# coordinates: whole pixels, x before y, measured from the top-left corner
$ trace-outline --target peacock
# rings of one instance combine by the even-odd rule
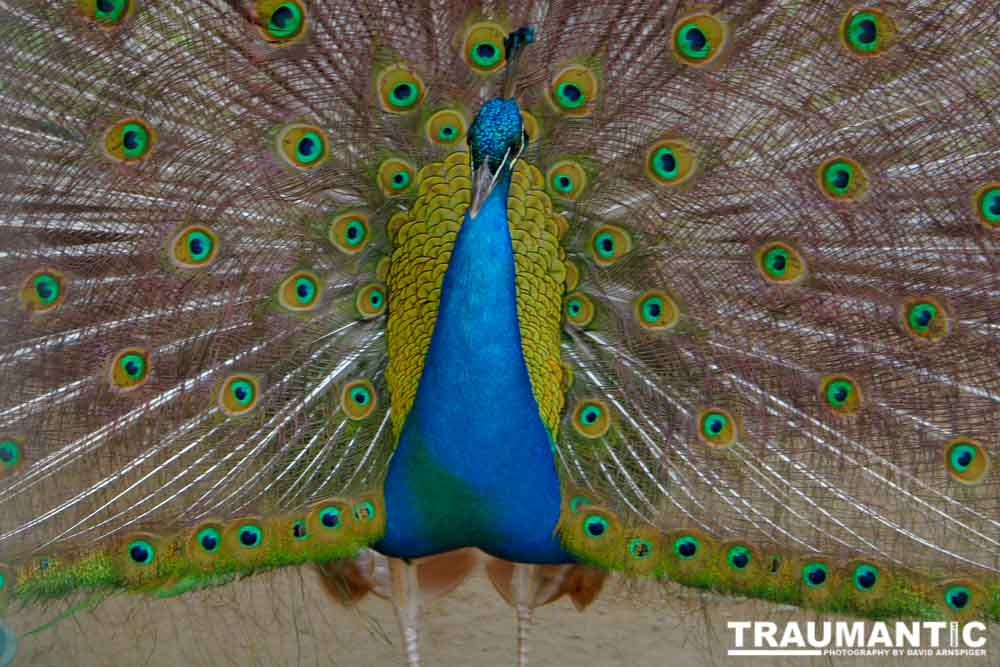
[[[526,665],[532,609],[565,595],[585,608],[612,572],[867,619],[1000,620],[1000,444],[1000,76],[995,3],[984,0],[497,0],[0,0],[0,617],[0,665],[14,659],[16,616],[28,605],[83,597],[90,605],[122,591],[169,598],[292,565],[317,567],[332,595],[347,605],[372,592],[395,605],[406,663],[420,664],[420,618],[427,599],[453,589],[484,558],[492,583],[517,613],[517,662]]]

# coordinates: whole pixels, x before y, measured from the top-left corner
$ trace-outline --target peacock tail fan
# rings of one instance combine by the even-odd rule
[[[491,580],[524,622],[533,608],[564,595],[586,607],[610,570],[807,608],[873,618],[1000,619],[1000,438],[1000,157],[994,2],[804,0],[560,2],[512,0],[508,3],[267,0],[0,0],[0,327],[0,613],[67,596],[139,591],[165,598],[282,566],[316,563],[346,605],[372,591],[396,602],[408,659],[416,665],[416,595],[451,591],[473,566],[466,551],[447,565],[415,562],[467,546],[489,553]]]

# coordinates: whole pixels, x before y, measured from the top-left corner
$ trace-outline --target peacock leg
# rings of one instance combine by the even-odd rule
[[[422,599],[417,573],[416,565],[401,559],[389,558],[389,569],[391,584],[391,600],[395,609],[409,667],[420,667],[418,625]]]
[[[514,604],[517,617],[517,654],[519,667],[527,667],[527,650],[528,630],[532,621],[533,609],[537,602],[536,598],[539,588],[540,579],[537,565],[515,563],[512,582]]]

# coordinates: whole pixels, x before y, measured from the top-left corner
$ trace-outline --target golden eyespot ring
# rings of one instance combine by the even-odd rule
[[[260,397],[260,381],[252,375],[239,373],[228,376],[222,382],[218,391],[217,401],[221,410],[228,416],[236,416],[244,414],[254,409],[259,401]]]
[[[736,420],[728,410],[718,407],[709,407],[701,410],[698,415],[698,436],[705,444],[717,449],[722,449],[730,446],[736,442],[739,430]]]
[[[820,398],[824,405],[833,412],[840,415],[851,415],[857,412],[863,405],[863,394],[859,384],[851,376],[844,374],[834,374],[822,377],[820,384]]]
[[[585,66],[577,64],[571,64],[560,70],[552,80],[546,92],[549,103],[556,112],[569,116],[580,117],[588,116],[592,113],[598,93],[598,83],[597,78],[592,70]]]
[[[172,264],[181,269],[188,269],[201,268],[207,266],[216,258],[219,248],[219,241],[217,236],[210,228],[200,225],[192,225],[182,229],[174,236],[169,245],[169,253]]]
[[[393,197],[404,196],[409,193],[416,180],[416,168],[409,162],[399,158],[391,158],[382,162],[378,169],[377,180],[382,193],[387,197]]]
[[[755,264],[760,274],[766,281],[776,284],[796,284],[801,282],[807,274],[807,266],[805,261],[795,248],[786,243],[778,241],[772,241],[759,246],[754,253]]]
[[[138,163],[148,159],[153,150],[156,140],[156,130],[144,120],[137,117],[127,117],[114,124],[105,132],[102,144],[105,154],[111,159],[128,164]]]
[[[297,312],[303,312],[315,309],[321,303],[322,285],[319,279],[314,273],[307,271],[295,271],[283,280],[278,289],[278,300],[281,306],[290,311]]]
[[[311,539],[326,544],[335,543],[344,539],[345,528],[349,527],[353,522],[350,510],[351,503],[347,500],[342,498],[329,498],[314,503],[310,508],[306,518],[306,525]]]
[[[274,45],[284,45],[297,41],[306,31],[308,20],[308,14],[303,2],[299,0],[257,0],[255,9],[261,33],[265,40]]]
[[[915,340],[928,343],[935,343],[946,337],[950,331],[950,316],[944,305],[936,298],[926,295],[906,297],[903,302],[899,311],[899,317],[903,330]]]
[[[120,351],[112,358],[108,373],[109,382],[116,392],[125,393],[137,389],[147,381],[150,375],[151,365],[150,353],[148,349],[140,347],[130,347]]]
[[[829,200],[837,202],[855,202],[863,198],[867,192],[868,186],[868,178],[860,163],[851,158],[844,156],[837,156],[824,161],[817,167],[816,180],[821,191]]]
[[[157,565],[162,562],[166,551],[163,539],[157,534],[146,532],[137,532],[126,535],[120,543],[116,558],[127,580],[132,584],[141,583],[157,575]]]
[[[628,254],[632,249],[632,242],[631,237],[625,229],[612,225],[602,225],[593,231],[591,238],[590,247],[592,258],[600,266],[609,266]]]
[[[277,138],[277,144],[278,150],[284,160],[291,166],[297,169],[305,171],[312,170],[322,165],[329,156],[329,141],[325,132],[317,126],[305,124],[293,124],[282,129]]]
[[[964,437],[959,437],[948,442],[944,449],[944,456],[945,464],[950,476],[957,481],[967,485],[974,485],[981,482],[990,469],[990,456],[984,446],[978,441]]]
[[[409,113],[419,107],[425,96],[426,90],[421,78],[404,65],[393,65],[382,71],[378,77],[376,85],[379,95],[380,103],[384,111],[397,114]]]
[[[876,56],[882,54],[892,46],[896,38],[897,30],[895,22],[890,15],[879,9],[866,7],[854,7],[844,15],[840,25],[839,35],[842,45],[852,54],[863,58]]]
[[[185,545],[185,553],[189,560],[204,567],[210,566],[223,552],[223,541],[222,536],[225,530],[224,524],[217,520],[206,520],[195,526],[189,533]]]
[[[425,136],[431,144],[448,147],[458,145],[465,136],[467,131],[467,123],[463,114],[453,109],[444,109],[435,113],[428,118],[425,125]]]
[[[466,32],[463,42],[462,52],[464,60],[472,70],[480,74],[487,74],[497,71],[505,65],[505,52],[504,39],[509,32],[495,22],[478,22],[470,26]]]
[[[336,216],[329,226],[328,237],[333,245],[346,254],[352,255],[361,252],[370,241],[371,231],[368,215],[360,211],[350,211]]]
[[[608,432],[611,424],[611,416],[610,409],[605,402],[597,399],[586,399],[578,402],[573,411],[572,422],[574,429],[579,435],[589,439],[594,439],[602,437]]]
[[[134,0],[76,0],[76,5],[87,20],[105,29],[113,29],[119,26],[129,18],[134,10]]]
[[[665,186],[678,186],[688,181],[695,175],[698,164],[697,153],[692,145],[682,139],[663,139],[653,143],[646,152],[644,166],[646,176],[655,184]]]
[[[974,618],[979,618],[989,600],[988,595],[984,589],[971,579],[957,578],[941,582],[937,588],[943,608],[954,618],[961,620],[968,620]]]
[[[580,291],[569,293],[565,298],[563,311],[568,322],[574,326],[579,328],[583,328],[587,326],[593,321],[595,314],[595,310],[594,305],[590,297]]]
[[[679,322],[680,312],[674,299],[663,290],[652,289],[643,293],[634,301],[633,308],[634,317],[641,327],[655,331],[671,329]]]
[[[36,313],[43,313],[51,311],[61,304],[65,298],[66,291],[65,276],[59,271],[53,268],[44,268],[33,273],[23,282],[20,294],[21,300],[27,308]]]
[[[251,562],[263,560],[267,557],[269,541],[273,538],[271,526],[259,517],[250,516],[237,519],[227,522],[222,533],[223,548],[227,556],[243,562]]]
[[[980,223],[988,230],[996,232],[1000,231],[1000,181],[994,181],[984,185],[977,190],[973,199],[973,209]]]
[[[670,41],[673,54],[677,60],[686,65],[698,68],[706,67],[719,62],[730,46],[729,26],[724,22],[709,13],[697,13],[682,18],[675,23],[671,32]]]
[[[355,298],[355,305],[358,313],[362,319],[371,319],[379,316],[385,311],[387,303],[386,287],[380,283],[370,283],[360,288],[357,292]]]
[[[562,160],[552,165],[547,172],[546,179],[549,193],[555,197],[570,200],[575,200],[579,198],[586,186],[588,180],[586,172],[579,163],[571,160]]]
[[[345,414],[352,420],[361,420],[370,416],[377,407],[377,393],[371,382],[366,379],[358,379],[344,385],[340,395],[340,405]]]
[[[529,112],[522,110],[520,112],[523,130],[527,135],[529,144],[535,142],[540,138],[541,130],[540,125],[536,117]]]

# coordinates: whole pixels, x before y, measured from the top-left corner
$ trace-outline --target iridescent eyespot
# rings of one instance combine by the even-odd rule
[[[643,293],[634,301],[634,316],[641,327],[650,330],[664,330],[673,328],[679,322],[680,312],[673,298],[664,291],[653,289]]]
[[[109,380],[113,389],[120,393],[132,391],[143,385],[149,379],[150,363],[150,355],[147,349],[135,347],[137,348],[128,348],[117,353],[110,364]]]
[[[685,535],[676,539],[673,544],[673,551],[675,555],[684,560],[688,560],[692,559],[698,554],[700,547],[699,541],[694,537],[690,535]]]
[[[236,416],[247,413],[255,407],[259,399],[260,389],[258,380],[251,375],[238,374],[227,377],[223,382],[219,394],[218,400],[219,406],[224,413],[230,416]]]
[[[453,109],[443,109],[435,113],[428,118],[425,125],[425,135],[428,141],[433,144],[446,147],[456,145],[465,137],[467,129],[467,123],[463,114]]]
[[[874,566],[867,564],[859,564],[854,569],[852,576],[852,580],[856,589],[863,592],[871,592],[875,587],[879,578],[879,570]]]
[[[592,70],[584,65],[573,64],[565,67],[558,72],[551,82],[547,92],[549,102],[555,111],[566,115],[579,117],[591,115],[598,93],[598,85],[597,78]]]
[[[2,438],[0,441],[0,477],[17,466],[22,459],[22,451],[21,446],[18,441],[12,438]]]
[[[416,169],[410,162],[397,158],[391,158],[381,163],[378,169],[377,179],[380,188],[385,196],[392,197],[405,195],[416,178]]]
[[[128,0],[77,0],[77,4],[85,17],[95,22],[103,28],[113,28],[121,24],[132,13],[132,3]]]
[[[341,251],[347,254],[355,254],[364,249],[370,238],[369,218],[365,213],[358,211],[352,211],[336,216],[329,226],[328,237],[331,243]]]
[[[278,289],[278,299],[281,306],[290,311],[302,312],[314,309],[320,304],[322,288],[318,277],[313,273],[306,271],[296,271],[284,279]]]
[[[628,551],[631,556],[638,560],[645,560],[653,556],[653,544],[648,540],[641,538],[632,538],[628,544]]]
[[[586,172],[579,163],[571,160],[562,160],[552,165],[547,172],[546,177],[549,192],[554,196],[562,199],[575,200],[579,198],[586,186],[588,180]]]
[[[805,278],[807,271],[807,266],[801,255],[789,244],[775,241],[767,243],[757,248],[754,257],[757,269],[766,281],[777,284],[793,284],[801,282]]]
[[[944,596],[945,601],[949,608],[956,612],[960,612],[966,609],[970,604],[972,600],[972,593],[969,587],[960,585],[947,587]]]
[[[304,6],[299,0],[258,0],[256,10],[261,26],[262,33],[265,39],[274,44],[284,44],[294,41],[305,32],[306,22],[306,14]]]
[[[570,499],[569,504],[570,510],[575,513],[579,512],[581,507],[587,506],[592,504],[589,498],[583,496],[577,495]]]
[[[115,160],[127,163],[138,163],[149,157],[155,142],[156,133],[150,125],[141,119],[132,117],[121,120],[109,128],[104,136],[103,147],[106,155]]]
[[[697,154],[693,146],[683,139],[663,139],[652,144],[645,154],[645,174],[655,184],[666,186],[678,186],[686,182],[694,176],[698,163]]]
[[[928,342],[936,342],[949,335],[950,323],[948,315],[941,303],[935,298],[927,296],[918,296],[905,299],[900,310],[900,317],[904,331],[917,340]]]
[[[485,74],[496,71],[502,67],[505,61],[505,54],[504,39],[508,32],[499,25],[492,22],[479,22],[470,26],[466,32],[463,42],[463,56],[468,66],[478,73]]]
[[[1000,231],[1000,182],[991,182],[978,189],[974,197],[974,210],[981,224],[987,229],[993,231]]]
[[[854,202],[862,198],[867,191],[868,183],[867,176],[859,163],[850,158],[841,156],[829,159],[821,163],[817,169],[816,175],[818,184],[822,192],[831,200],[846,202]]]
[[[865,57],[879,55],[889,48],[893,43],[896,31],[895,23],[889,15],[878,9],[869,8],[851,9],[845,14],[840,27],[840,38],[843,45],[854,55]]]
[[[361,522],[367,522],[372,521],[375,517],[375,506],[369,501],[362,501],[354,506],[352,510],[352,514],[355,520]]]
[[[134,540],[129,542],[126,548],[126,552],[131,562],[137,565],[144,566],[151,564],[155,558],[155,550],[153,546],[149,541],[143,540]]]
[[[320,510],[318,514],[319,523],[325,528],[330,529],[334,529],[340,527],[341,523],[341,512],[340,508],[333,506],[327,506]]]
[[[950,440],[945,446],[944,455],[947,470],[952,478],[964,484],[972,485],[980,483],[988,472],[990,467],[990,457],[984,446],[977,441],[963,437]]]
[[[279,133],[277,139],[278,150],[285,162],[294,168],[305,171],[313,170],[323,164],[327,160],[329,143],[326,133],[320,128],[314,125],[298,124],[292,124],[282,129]]]
[[[698,435],[702,441],[714,448],[724,448],[733,444],[737,440],[738,430],[731,414],[726,410],[716,407],[702,410],[698,418]]]
[[[822,401],[834,413],[842,415],[850,415],[856,413],[861,407],[863,403],[863,396],[860,388],[854,379],[846,375],[832,375],[823,377],[820,383],[820,392]]]
[[[703,67],[719,61],[729,48],[729,29],[726,23],[708,13],[698,13],[686,17],[675,23],[671,36],[671,45],[674,56],[682,63],[695,67]]]
[[[740,545],[736,545],[729,548],[726,554],[726,560],[732,569],[738,571],[746,570],[750,565],[752,558],[752,553],[747,547]]]
[[[583,521],[583,530],[584,534],[591,538],[599,538],[603,536],[608,532],[609,526],[608,521],[603,517],[597,514],[590,514]]]
[[[829,569],[824,563],[811,562],[803,566],[802,573],[802,578],[804,583],[811,588],[818,588],[822,586],[827,582],[829,574]]]
[[[309,535],[306,521],[301,519],[293,521],[292,528],[292,538],[299,541],[308,539]]]
[[[210,264],[217,255],[219,247],[218,236],[206,226],[194,225],[182,229],[173,237],[168,247],[171,263],[175,266],[182,269],[191,269],[204,267]]]
[[[593,259],[600,266],[609,266],[628,254],[632,249],[632,238],[625,229],[612,225],[601,225],[592,234],[590,246]]]
[[[595,313],[595,309],[590,297],[581,292],[573,292],[566,297],[564,304],[564,313],[568,322],[574,326],[582,328],[588,326],[593,320]]]
[[[365,379],[358,379],[345,384],[340,393],[340,407],[351,420],[361,420],[370,416],[377,406],[377,395],[374,387],[371,382]]]
[[[220,531],[214,527],[205,527],[198,531],[196,538],[196,542],[201,549],[207,553],[214,553],[218,551],[220,547],[222,539]]]
[[[357,292],[355,298],[355,306],[358,313],[362,319],[371,319],[379,316],[385,312],[387,302],[385,286],[379,283],[371,283],[360,288]]]
[[[537,141],[540,137],[541,131],[539,123],[535,116],[529,112],[521,110],[520,114],[522,119],[522,124],[523,130],[527,136],[528,143]]]
[[[240,526],[236,532],[240,546],[250,549],[254,549],[260,546],[263,540],[263,530],[256,524],[249,523]]]
[[[422,80],[413,71],[402,65],[393,65],[382,71],[377,80],[376,84],[381,105],[384,110],[391,113],[406,113],[415,109],[423,99],[425,94],[425,87]]]
[[[594,398],[577,402],[572,417],[572,423],[576,432],[585,438],[594,439],[604,436],[610,428],[611,418],[609,407],[602,401]]]
[[[47,268],[35,272],[28,277],[22,285],[20,293],[21,300],[27,308],[36,313],[45,313],[54,309],[65,299],[65,279],[63,273],[51,268]]]

